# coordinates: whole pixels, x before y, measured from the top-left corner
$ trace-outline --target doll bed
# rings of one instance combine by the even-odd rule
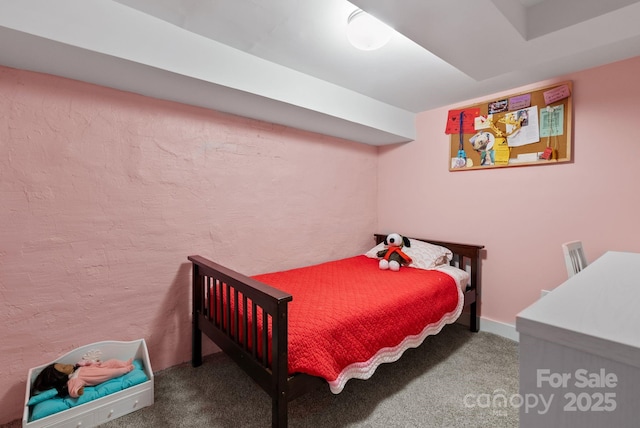
[[[430,271],[405,267],[398,273],[378,270],[377,261],[369,260],[365,269],[362,255],[339,261],[285,272],[285,279],[270,276],[281,273],[261,275],[250,278],[215,263],[200,256],[189,256],[193,265],[192,288],[193,299],[192,364],[195,368],[202,364],[202,332],[211,339],[237,362],[272,398],[272,426],[287,427],[287,403],[320,384],[328,382],[333,393],[339,392],[349,378],[368,379],[379,364],[398,360],[406,348],[418,346],[429,335],[438,333],[445,324],[455,322],[464,306],[469,306],[471,331],[478,331],[478,310],[480,282],[480,252],[483,246],[460,244],[420,239],[449,249],[454,254],[450,264],[462,268],[466,273],[464,284],[457,284],[453,277],[442,273],[446,268]],[[316,361],[315,351],[307,352],[311,345],[298,337],[308,328],[312,337],[327,329],[323,323],[326,318],[348,318],[355,309],[366,319],[353,319],[349,327],[329,333],[334,336],[333,342],[325,342],[324,348],[330,350],[354,348],[344,342],[346,336],[367,336],[369,341],[377,341],[378,328],[370,328],[371,323],[391,310],[385,306],[391,295],[402,294],[406,307],[402,315],[385,324],[393,330],[405,314],[414,314],[416,305],[429,312],[433,302],[450,293],[456,294],[452,304],[450,295],[442,311],[424,324],[409,325],[411,332],[403,332],[405,339],[374,352],[370,359],[337,368],[337,379],[321,366],[332,366],[333,362],[326,363],[321,359]],[[342,276],[357,276],[359,282],[369,275],[383,276],[388,281],[396,281],[417,273],[433,276],[444,285],[426,296],[387,292],[379,294],[377,299],[368,299],[373,306],[362,309],[362,294],[358,295],[359,303],[344,308],[343,315],[324,314],[325,302],[333,304],[344,301],[351,290],[332,289],[314,303],[307,303],[293,283],[303,281],[302,287],[321,282],[326,285],[325,277],[305,276],[322,266],[333,268],[338,264],[350,266],[347,271],[342,270]],[[376,242],[380,244],[386,235],[375,235]],[[391,285],[392,290],[400,290],[400,285]],[[277,283],[280,290],[266,284]],[[301,319],[308,323],[302,326],[298,323]],[[292,287],[298,291],[285,292]],[[365,274],[362,269],[373,271]]]
[[[142,339],[129,342],[110,341],[98,342],[78,348],[49,363],[29,369],[22,423],[23,428],[59,427],[93,427],[150,405],[154,404],[154,378],[145,341]],[[34,380],[43,369],[54,362],[66,364],[77,364],[87,352],[99,350],[101,360],[105,361],[109,359],[127,360],[133,358],[134,370],[124,375],[107,381],[95,386],[86,386],[83,395],[76,399],[68,397],[63,398],[56,395],[55,391],[45,391],[31,398],[31,388]]]

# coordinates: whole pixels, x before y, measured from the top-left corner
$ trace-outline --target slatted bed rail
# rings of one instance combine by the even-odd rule
[[[287,402],[292,399],[289,395],[288,378],[287,342],[288,326],[288,304],[292,299],[291,295],[259,282],[200,256],[188,256],[192,264],[192,315],[192,365],[196,367],[202,364],[202,332],[208,336],[255,380],[272,398],[274,426],[286,426]],[[269,340],[268,329],[259,327],[258,316],[262,321],[261,326],[271,326],[272,335]],[[255,344],[261,342],[261,346],[249,346]],[[269,359],[269,348],[272,352]]]

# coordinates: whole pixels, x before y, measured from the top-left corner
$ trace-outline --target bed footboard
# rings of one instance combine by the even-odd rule
[[[292,296],[199,256],[188,256],[193,265],[192,278],[192,365],[196,367],[202,364],[202,332],[206,335],[242,367],[272,398],[272,410],[273,426],[287,427],[287,402],[293,398],[289,396],[288,377],[287,341],[288,327],[288,303],[292,300]],[[267,329],[260,326],[271,326],[271,336]]]

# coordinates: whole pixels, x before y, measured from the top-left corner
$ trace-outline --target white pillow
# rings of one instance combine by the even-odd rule
[[[432,269],[438,266],[449,263],[453,259],[453,254],[448,248],[413,239],[410,239],[410,247],[404,246],[401,250],[412,259],[412,263],[406,266],[423,269]],[[377,253],[385,248],[384,244],[380,243],[365,253],[365,256],[372,258],[378,258]]]

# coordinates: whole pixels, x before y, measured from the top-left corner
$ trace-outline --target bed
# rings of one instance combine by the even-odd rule
[[[374,234],[376,246],[365,254],[302,268],[248,277],[198,255],[187,257],[192,263],[192,366],[202,365],[202,335],[206,335],[224,351],[272,397],[272,427],[287,427],[287,403],[321,384],[328,384],[332,392],[339,393],[350,378],[368,379],[374,373],[379,364],[396,361],[406,349],[419,346],[427,336],[438,333],[445,325],[456,321],[464,308],[468,308],[470,331],[479,331],[480,275],[480,253],[484,246],[412,238],[414,263],[418,266],[423,260],[421,251],[425,248],[430,258],[422,268],[404,267],[398,272],[379,270],[375,254],[387,235]],[[434,264],[435,256],[442,257]]]

